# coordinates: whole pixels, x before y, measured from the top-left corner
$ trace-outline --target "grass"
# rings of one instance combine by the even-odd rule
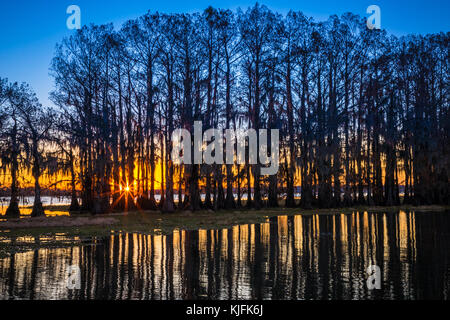
[[[4,228],[5,223],[0,222],[0,257],[9,255],[15,252],[46,247],[57,247],[77,245],[82,241],[89,241],[93,238],[101,238],[116,233],[169,234],[176,230],[221,229],[243,224],[254,224],[266,222],[268,218],[277,216],[308,215],[317,214],[321,215],[348,214],[355,212],[398,212],[399,210],[421,212],[433,212],[450,210],[450,207],[438,206],[423,206],[419,207],[407,206],[379,207],[361,207],[329,209],[321,209],[305,210],[297,208],[280,208],[257,210],[202,211],[194,212],[187,211],[170,214],[164,214],[154,211],[149,211],[122,213],[114,213],[100,216],[108,220],[108,224],[89,225],[89,222],[100,217],[87,214],[74,214],[70,217],[50,217],[39,220],[33,227],[21,228],[19,224],[11,228]],[[50,212],[64,212],[68,211],[68,206],[48,206],[44,209]],[[50,219],[60,219],[62,226],[47,226],[41,222]],[[82,225],[73,225],[73,221],[82,218]],[[19,241],[23,239],[36,239],[33,241]],[[43,237],[47,241],[40,241]]]

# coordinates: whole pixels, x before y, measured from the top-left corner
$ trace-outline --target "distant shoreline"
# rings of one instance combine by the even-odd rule
[[[20,218],[7,219],[3,216],[0,216],[0,230],[5,229],[38,228],[53,226],[54,227],[71,227],[100,225],[107,227],[114,224],[114,220],[107,220],[113,217],[117,218],[121,217],[126,218],[132,217],[136,215],[141,216],[145,216],[150,219],[156,219],[171,220],[175,218],[196,217],[209,218],[213,219],[219,217],[230,215],[234,216],[239,215],[243,218],[249,218],[262,217],[267,218],[280,216],[307,215],[317,214],[322,215],[349,214],[356,212],[376,212],[391,213],[400,211],[415,212],[440,212],[450,210],[450,206],[441,206],[437,205],[421,206],[404,205],[398,206],[359,206],[343,208],[312,209],[290,208],[281,207],[277,208],[265,208],[260,210],[248,209],[244,208],[231,210],[221,210],[217,211],[209,210],[201,210],[193,212],[186,210],[173,213],[165,214],[158,211],[150,211],[114,212],[107,214],[92,215],[86,212],[76,213],[69,213],[69,205],[49,205],[44,207],[45,211],[48,212],[48,216],[33,218],[24,215]],[[197,225],[201,226],[208,222],[200,218]],[[67,213],[66,215],[52,215],[52,212]],[[238,219],[239,224],[246,222],[241,219]],[[101,220],[105,219],[106,223],[102,225]],[[248,223],[254,223],[250,218]],[[182,225],[178,226],[183,229]]]

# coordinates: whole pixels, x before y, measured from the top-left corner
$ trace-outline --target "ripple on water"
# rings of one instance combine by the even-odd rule
[[[450,243],[448,235],[450,228],[450,215],[446,213],[365,213],[322,215],[302,215],[270,218],[267,223],[238,225],[231,228],[193,231],[176,230],[167,235],[115,232],[104,238],[72,238],[62,233],[37,239],[43,243],[70,243],[75,244],[67,248],[44,247],[37,250],[15,253],[13,258],[0,259],[0,299],[19,298],[32,299],[233,299],[293,299],[298,300],[321,299],[450,299]],[[368,265],[376,264],[381,267],[382,289],[371,291],[366,287]],[[81,274],[81,290],[71,291],[66,288],[67,266],[79,266]],[[37,240],[30,237],[23,237],[18,240],[25,244]],[[11,240],[6,236],[1,235],[0,244]]]

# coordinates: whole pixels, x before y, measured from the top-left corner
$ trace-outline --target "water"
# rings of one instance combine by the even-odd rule
[[[79,244],[69,248],[49,248],[20,253],[0,260],[0,299],[347,299],[450,299],[450,213],[412,213],[401,212],[396,214],[364,213],[329,215],[303,215],[273,218],[262,224],[243,225],[221,230],[176,231],[166,236],[154,236],[139,234],[115,234],[103,239],[78,240]],[[381,290],[368,290],[366,283],[368,265],[378,265],[381,269]],[[68,265],[79,265],[81,273],[81,290],[67,290],[67,269]],[[35,242],[35,238],[18,238],[16,242]],[[0,241],[10,241],[6,234],[0,234]],[[67,240],[65,235],[59,235],[61,241]],[[49,240],[41,237],[40,242]]]
[[[66,206],[70,205],[71,201],[71,197],[58,197],[43,196],[41,199],[41,203],[45,206]],[[19,197],[19,209],[22,216],[21,218],[26,218],[31,215],[34,199],[33,195],[28,197]],[[9,205],[10,197],[0,197],[0,221],[2,221],[1,216],[5,215]],[[62,210],[61,211],[55,210],[45,210],[46,216],[70,216],[69,212]]]

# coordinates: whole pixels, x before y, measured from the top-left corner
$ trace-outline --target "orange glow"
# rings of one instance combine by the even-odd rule
[[[137,197],[142,191],[138,187],[138,183],[142,183],[142,186],[146,183],[143,168],[140,168],[141,164],[137,159],[135,162],[132,183],[127,171],[125,179],[123,172],[119,172],[118,182],[111,177],[109,182],[114,193],[119,195],[132,193]],[[53,173],[43,172],[40,178],[40,182],[42,190],[53,190],[70,191],[72,187],[70,173],[60,172]],[[158,153],[154,169],[154,185],[155,191],[160,191],[166,186],[167,180],[165,176],[163,184],[163,175],[166,167],[166,163],[161,157],[161,153]],[[34,186],[34,179],[30,170],[20,168],[18,175],[18,184],[21,189],[29,189],[27,194],[32,195]],[[405,185],[405,174],[403,161],[400,158],[397,163],[397,169],[396,174],[400,185]],[[7,169],[0,177],[0,186],[4,188],[9,188],[11,184],[11,178],[10,173]],[[294,185],[298,187],[302,184],[301,170],[295,170],[294,177]],[[173,182],[175,190],[179,188],[179,180],[178,166],[175,166],[175,172],[173,176]],[[382,181],[384,184],[386,172],[386,159],[382,155],[381,159],[382,167]],[[342,174],[340,178],[341,185],[345,185],[346,179],[345,166],[341,166]],[[281,159],[282,164],[289,160],[289,149],[280,153],[284,155]],[[206,180],[204,176],[199,181],[200,188],[206,187]],[[241,188],[246,188],[247,184],[247,177],[241,178]],[[354,172],[359,174],[356,160],[352,160]],[[79,180],[76,181],[76,190],[80,191],[82,187]],[[237,167],[235,164],[232,169],[234,176],[237,176]],[[365,170],[366,162],[361,162],[361,169]],[[253,173],[250,176],[250,184],[254,184]],[[287,186],[286,182],[282,180],[279,186]],[[75,174],[80,177],[79,169],[77,166]],[[414,183],[413,177],[410,177],[409,183]],[[223,182],[223,187],[226,188],[226,178]],[[146,184],[150,186],[150,175]],[[222,168],[224,176],[226,175],[226,169]],[[316,172],[312,172],[308,168],[308,173],[317,174]],[[371,166],[371,176],[373,176],[373,166]],[[242,173],[243,167],[241,164],[240,171]],[[236,180],[233,187],[238,185]],[[182,180],[184,183],[184,176]]]

